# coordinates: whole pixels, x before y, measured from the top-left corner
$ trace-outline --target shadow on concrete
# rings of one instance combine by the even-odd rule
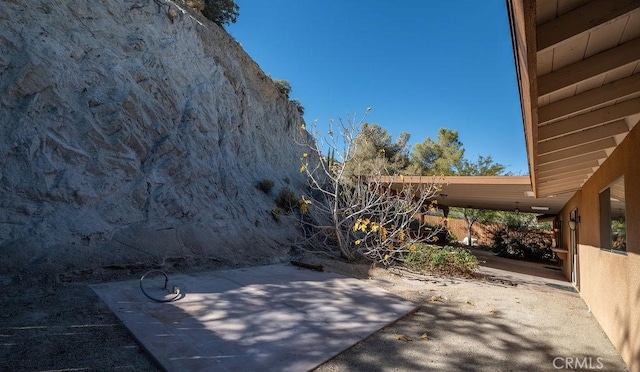
[[[552,263],[541,263],[500,257],[489,251],[475,248],[471,248],[470,250],[478,259],[481,263],[481,266],[497,269],[544,278],[551,279],[563,282],[568,282],[568,280],[563,274],[559,267],[554,267]]]
[[[536,326],[525,322],[515,322],[511,319],[504,318],[498,314],[488,315],[473,315],[461,310],[459,305],[455,304],[434,302],[424,306],[417,312],[410,315],[357,345],[348,351],[337,356],[328,363],[317,368],[315,372],[336,371],[434,371],[549,371],[564,369],[567,357],[583,360],[591,360],[592,366],[597,366],[596,357],[602,356],[602,370],[613,371],[625,371],[624,365],[616,355],[611,353],[603,356],[602,351],[590,346],[584,347],[579,350],[571,349],[571,345],[559,346],[557,341],[546,337],[540,337],[540,333]],[[415,324],[423,325],[416,332]],[[423,333],[427,333],[427,339],[420,338]],[[406,336],[411,342],[401,337]]]
[[[167,303],[154,303],[142,296],[137,282],[111,283],[93,286],[95,290],[159,364],[168,370],[259,370],[298,371],[311,369],[362,340],[378,330],[417,308],[414,304],[384,290],[361,281],[331,273],[319,273],[284,265],[271,266],[175,276],[171,281],[181,287],[186,294],[183,300]]]

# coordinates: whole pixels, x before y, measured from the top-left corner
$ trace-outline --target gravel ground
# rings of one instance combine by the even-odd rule
[[[338,261],[316,259],[329,270],[365,280],[419,304],[420,310],[383,329],[317,368],[317,372],[346,371],[553,371],[574,365],[576,359],[590,363],[591,369],[610,371],[625,371],[625,366],[583,302],[565,283],[558,284],[551,279],[507,272],[492,268],[483,268],[481,278],[448,278],[431,275],[416,275],[405,272],[394,273],[365,265],[346,264]],[[35,284],[25,280],[4,280],[5,290],[0,300],[0,370],[5,371],[127,371],[158,371],[157,367],[108,308],[87,285],[101,281],[94,272],[69,279]],[[129,271],[108,276],[109,280],[141,276],[142,272]]]
[[[14,284],[5,289],[4,294],[0,299],[0,316],[2,320],[0,331],[0,371],[82,371],[86,370],[105,371],[158,371],[156,367],[117,318],[85,283],[65,283],[52,286],[33,287],[25,284]]]
[[[550,371],[581,369],[611,371],[628,371],[625,365],[583,301],[555,267],[549,265],[509,260],[481,251],[473,251],[485,264],[477,278],[447,278],[431,275],[416,275],[405,272],[394,273],[376,268],[367,271],[363,279],[397,294],[420,305],[420,310],[387,327],[317,368],[315,372],[364,371]],[[516,271],[503,271],[507,267]]]

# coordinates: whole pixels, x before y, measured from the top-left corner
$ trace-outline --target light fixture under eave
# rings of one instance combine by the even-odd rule
[[[546,206],[531,206],[532,211],[533,210],[544,211],[548,211],[550,208]]]
[[[572,219],[568,221],[569,227],[571,230],[575,230],[577,225],[577,224],[576,220]]]

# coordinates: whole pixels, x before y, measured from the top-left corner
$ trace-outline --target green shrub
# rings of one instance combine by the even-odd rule
[[[269,194],[274,185],[274,183],[272,180],[268,179],[265,179],[259,182],[257,187],[266,194]]]
[[[291,104],[296,108],[298,112],[301,116],[304,115],[305,110],[301,103],[298,99],[292,99],[294,100],[290,100]]]
[[[299,203],[298,199],[293,191],[287,187],[280,189],[278,196],[275,201],[277,207],[282,211],[287,214],[291,212]]]
[[[522,226],[500,226],[493,233],[491,250],[499,256],[511,258],[538,261],[552,261],[555,255],[551,249],[552,243],[552,237],[548,232],[539,229]]]
[[[412,236],[417,236],[419,237],[432,235],[434,231],[442,229],[442,226],[432,224],[428,222],[423,223],[418,219],[413,219],[409,225],[409,230]]]
[[[207,18],[222,27],[226,24],[235,23],[239,14],[239,6],[232,0],[203,0],[204,4],[200,4],[202,14]]]
[[[408,268],[419,271],[436,271],[447,274],[460,275],[470,274],[476,271],[479,265],[477,258],[467,249],[448,246],[442,246],[422,244],[415,244],[410,247],[408,252],[404,258],[404,265]]]
[[[290,84],[287,80],[275,79],[273,81],[276,87],[280,93],[284,95],[288,100],[291,90],[291,86]]]

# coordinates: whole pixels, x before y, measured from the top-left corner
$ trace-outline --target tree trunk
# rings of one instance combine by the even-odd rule
[[[335,215],[338,213],[334,209],[333,214],[334,226],[338,247],[344,258],[350,261],[353,260],[354,256],[351,253],[348,246],[347,246],[344,238],[341,231],[340,227],[340,223],[339,216]]]
[[[475,221],[471,221],[467,220],[468,224],[468,234],[467,232],[468,240],[467,245],[470,246],[472,246],[472,227]]]

